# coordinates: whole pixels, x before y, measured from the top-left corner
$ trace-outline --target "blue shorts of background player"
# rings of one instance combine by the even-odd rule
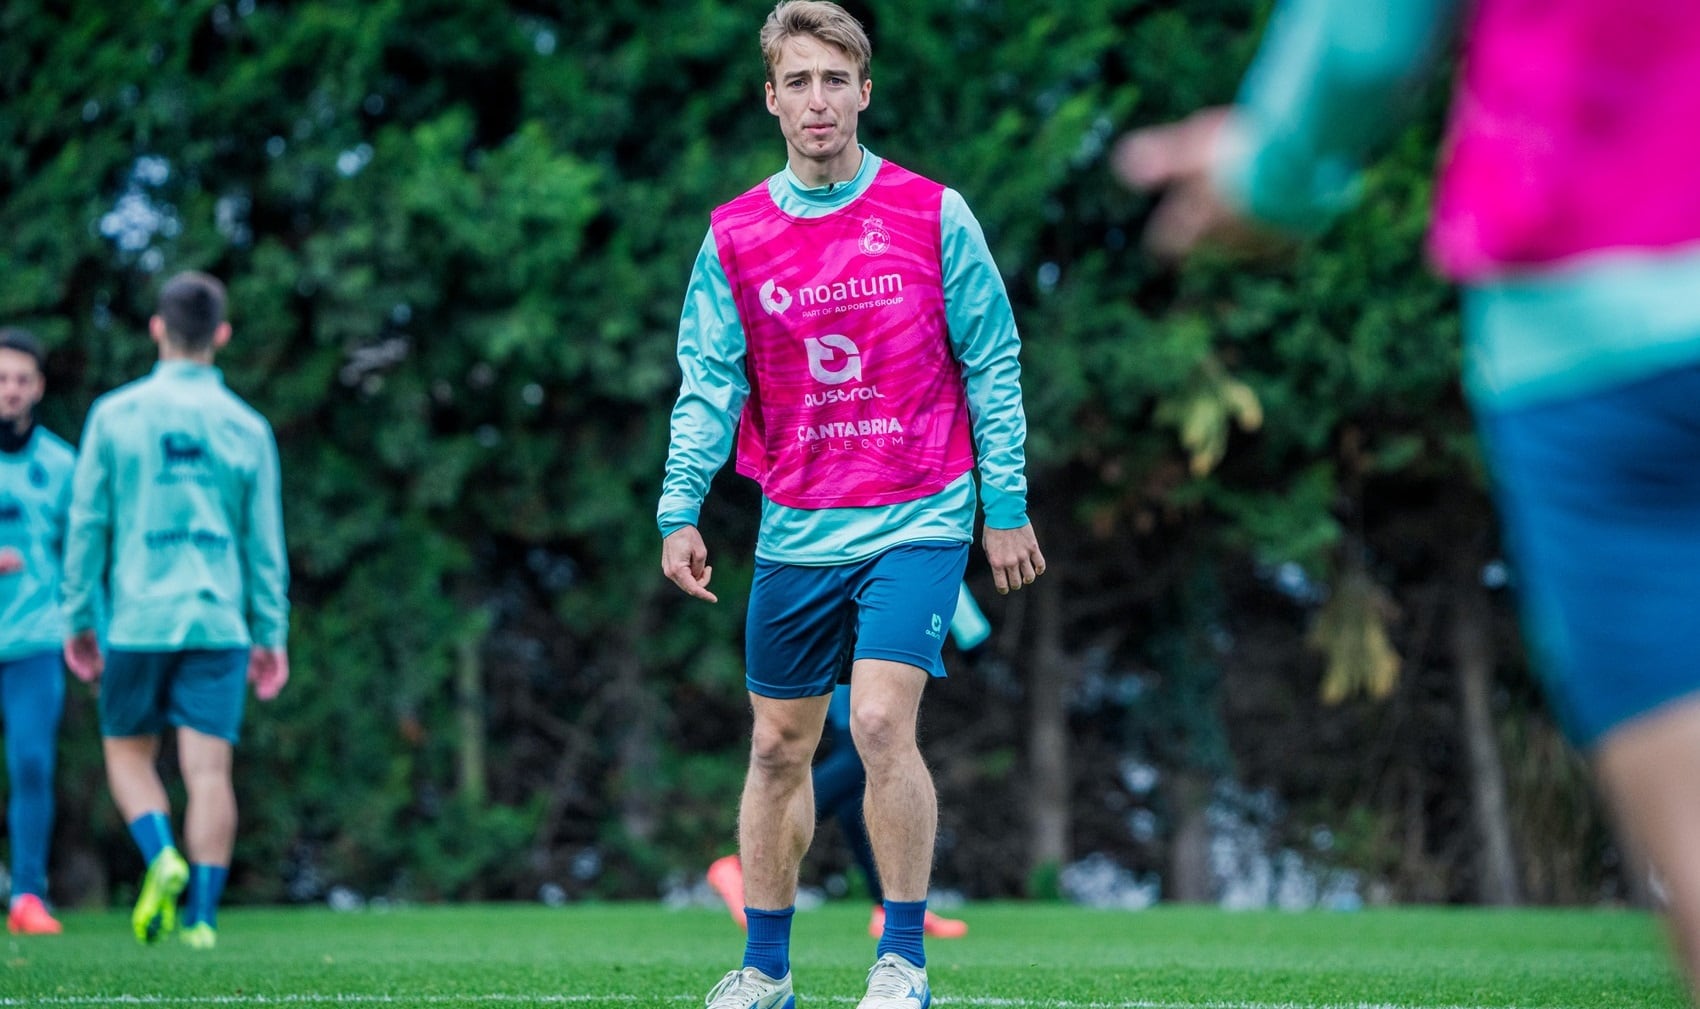
[[[99,696],[101,732],[107,738],[160,735],[167,727],[186,728],[237,744],[244,710],[250,653],[247,647],[226,649],[191,649],[175,651],[110,650]]]

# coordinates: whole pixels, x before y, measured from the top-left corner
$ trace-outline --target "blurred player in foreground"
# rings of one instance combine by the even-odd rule
[[[1163,191],[1145,238],[1156,252],[1178,258],[1201,242],[1241,242],[1256,227],[1313,231],[1350,202],[1361,157],[1398,121],[1391,113],[1461,20],[1464,53],[1436,190],[1430,252],[1442,271],[1463,285],[1468,393],[1491,472],[1508,548],[1519,577],[1525,636],[1552,706],[1574,742],[1588,754],[1627,841],[1647,855],[1666,888],[1673,941],[1693,988],[1700,975],[1700,531],[1700,6],[1690,0],[1405,0],[1295,0],[1278,9],[1237,104],[1125,137],[1114,154],[1114,169],[1130,186]]]

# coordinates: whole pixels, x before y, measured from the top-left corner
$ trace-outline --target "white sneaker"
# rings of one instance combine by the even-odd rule
[[[791,975],[787,973],[782,979],[772,979],[755,967],[751,966],[728,972],[708,994],[706,1000],[706,1009],[795,1009]]]
[[[896,953],[886,953],[869,969],[867,993],[858,1004],[857,1009],[928,1009],[931,999],[925,968],[914,965]]]

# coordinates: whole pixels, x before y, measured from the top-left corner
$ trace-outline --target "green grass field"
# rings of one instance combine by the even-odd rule
[[[937,1005],[1007,1009],[1078,1007],[1084,1009],[1481,1009],[1506,1006],[1521,1009],[1681,1009],[1685,1004],[1653,918],[1633,912],[1562,910],[1393,909],[1346,913],[1225,912],[1207,908],[1167,907],[1132,913],[1008,903],[973,905],[960,912],[972,925],[966,939],[929,942],[929,969]],[[125,913],[68,913],[63,937],[7,937],[0,1006],[65,1007],[113,1005],[172,1007],[317,1006],[691,1006],[741,957],[742,935],[720,911],[620,904],[549,909],[533,905],[430,907],[339,914],[320,909],[228,909],[221,914],[220,948],[201,954],[174,943],[144,949],[130,937]],[[850,902],[798,914],[792,950],[799,1006],[854,1006],[873,953],[865,909]]]

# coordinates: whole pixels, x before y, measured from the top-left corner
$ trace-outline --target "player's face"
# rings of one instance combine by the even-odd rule
[[[860,154],[856,142],[859,112],[868,106],[872,80],[861,79],[856,62],[847,52],[808,36],[794,36],[784,43],[780,58],[773,68],[773,80],[766,85],[767,106],[779,120],[788,148],[791,167],[806,183],[817,184],[848,179],[859,165]]]
[[[40,402],[45,388],[45,381],[33,357],[24,352],[8,348],[0,348],[0,422],[16,427],[29,419],[35,405]]]

